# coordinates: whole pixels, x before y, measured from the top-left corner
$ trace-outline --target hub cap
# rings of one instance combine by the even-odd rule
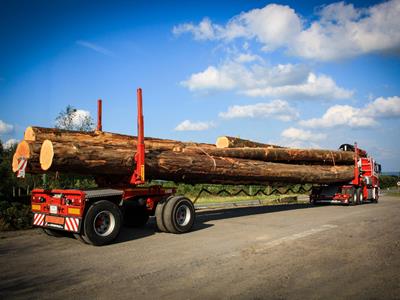
[[[183,204],[184,205],[179,206],[176,212],[176,221],[179,226],[186,226],[189,222],[191,217],[191,213],[190,209],[187,205]]]
[[[115,226],[115,219],[113,215],[108,211],[102,211],[98,213],[94,219],[93,224],[94,230],[98,236],[106,236],[108,235],[114,230]]]

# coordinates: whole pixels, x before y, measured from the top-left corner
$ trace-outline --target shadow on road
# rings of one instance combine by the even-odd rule
[[[285,204],[266,206],[262,206],[242,207],[232,208],[216,209],[205,211],[197,211],[197,217],[196,222],[200,223],[207,222],[214,220],[220,220],[224,219],[235,218],[244,216],[261,214],[272,213],[276,212],[294,210],[299,209],[312,208],[317,207],[307,203],[298,203],[294,204]]]
[[[264,214],[285,211],[317,207],[306,203],[299,203],[297,204],[284,204],[268,206],[263,206],[241,207],[231,208],[215,209],[204,211],[196,211],[196,220],[191,232],[206,229],[215,225],[206,223],[210,221],[241,217],[251,215]],[[139,228],[133,228],[123,227],[119,236],[114,243],[121,243],[142,238],[153,235],[158,231],[155,222],[155,218],[151,218],[145,227]]]

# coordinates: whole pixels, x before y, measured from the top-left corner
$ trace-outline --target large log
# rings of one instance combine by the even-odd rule
[[[25,130],[24,137],[26,141],[41,143],[47,140],[60,143],[79,143],[89,141],[94,145],[109,145],[121,147],[130,147],[135,150],[137,146],[137,137],[126,135],[100,131],[87,132],[58,129],[54,128],[37,127],[30,126]],[[188,146],[198,146],[208,148],[215,148],[215,146],[211,144],[187,142],[183,142],[174,140],[145,137],[145,145],[147,150],[161,150],[159,151],[170,150],[176,148]]]
[[[169,180],[178,182],[191,183],[251,184],[265,184],[271,182],[310,183],[326,183],[350,181],[353,177],[353,166],[345,166],[296,165],[272,163],[245,159],[213,157],[202,154],[192,154],[170,151],[149,151],[146,155],[146,175],[147,179]],[[60,143],[49,141],[45,141],[42,146],[40,157],[42,168],[49,171],[58,171],[82,174],[100,175],[126,177],[131,176],[134,166],[134,149],[117,147],[110,145],[94,146],[89,143]]]
[[[301,165],[274,163],[234,158],[209,157],[202,155],[194,154],[188,155],[184,153],[167,151],[160,153],[150,153],[147,158],[146,163],[146,175],[151,179],[155,179],[172,180],[177,182],[194,183],[242,184],[266,184],[272,182],[303,183],[323,183],[346,182],[352,180],[354,176],[354,168],[351,166],[331,166],[309,165]]]
[[[256,142],[235,137],[226,136],[222,136],[217,138],[216,145],[217,148],[236,148],[249,147],[274,148],[283,148],[283,147],[275,145]]]
[[[326,164],[338,165],[345,164],[349,165],[354,164],[355,154],[354,152],[314,149],[301,149],[279,148],[213,148],[207,149],[200,147],[187,146],[183,148],[175,148],[174,152],[181,152],[189,154],[203,154],[211,156],[239,158],[272,162],[280,162],[296,164],[312,163],[321,165]]]

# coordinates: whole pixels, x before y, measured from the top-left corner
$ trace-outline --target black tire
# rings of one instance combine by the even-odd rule
[[[122,215],[120,210],[117,205],[109,201],[102,200],[92,204],[89,208],[86,214],[85,220],[83,226],[83,235],[85,236],[84,240],[89,242],[91,244],[97,246],[108,244],[115,240],[118,235],[120,231],[122,220]]]
[[[47,228],[42,228],[43,231],[46,235],[54,237],[61,237],[65,236],[63,231],[55,230]]]
[[[82,234],[77,233],[73,233],[73,235],[75,238],[76,239],[85,244],[91,244],[89,240],[88,241],[87,237]]]
[[[375,193],[375,197],[373,197],[372,202],[374,203],[378,203],[379,199],[379,190],[378,188],[374,188]]]
[[[357,205],[357,201],[356,192],[354,188],[355,187],[351,188],[350,192],[348,193],[350,193],[349,204],[347,205]]]
[[[128,207],[125,207],[123,215],[124,225],[128,227],[141,227],[145,225],[148,222],[149,218],[149,213],[145,206],[138,206],[134,207],[130,206],[126,206]]]
[[[168,232],[164,224],[163,215],[163,213],[166,201],[161,201],[157,204],[155,212],[156,222],[156,223],[158,230],[162,232]]]
[[[187,198],[182,196],[175,196],[167,199],[163,212],[163,221],[166,228],[170,233],[175,233],[175,234],[188,232],[192,228],[195,218],[195,211],[193,203]]]
[[[356,193],[356,198],[357,204],[362,204],[364,200],[363,197],[362,188],[357,188]]]

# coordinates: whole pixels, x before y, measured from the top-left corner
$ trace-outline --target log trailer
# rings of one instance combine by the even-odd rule
[[[62,235],[63,232],[70,232],[78,239],[86,243],[98,246],[108,244],[115,240],[120,231],[122,224],[129,226],[141,226],[147,223],[150,216],[156,216],[156,225],[160,231],[178,234],[187,232],[192,228],[195,218],[195,211],[193,203],[187,197],[175,195],[176,189],[167,189],[157,185],[145,186],[145,158],[144,127],[142,97],[142,89],[137,89],[137,108],[138,112],[137,121],[137,147],[134,159],[135,165],[133,172],[126,184],[118,188],[105,188],[85,190],[69,189],[36,189],[32,191],[31,201],[33,216],[33,225],[43,228],[44,232],[52,236]],[[355,146],[346,144],[341,146],[341,150],[355,152],[354,179],[348,184],[334,184],[322,185],[314,187],[310,196],[310,201],[315,204],[325,202],[335,203],[354,204],[362,203],[366,200],[378,201],[379,184],[378,175],[381,167],[362,150]],[[97,131],[102,131],[102,103],[99,99],[98,106]]]
[[[355,145],[345,144],[342,145],[338,148],[343,151],[350,151],[355,152],[354,171],[354,178],[351,182],[344,184],[335,184],[321,185],[313,187],[310,196],[310,202],[313,204],[328,203],[333,203],[351,205],[361,204],[367,201],[377,203],[379,198],[379,175],[381,171],[381,164],[376,163],[374,159],[368,156],[367,152],[359,148],[358,147],[356,142]]]
[[[112,188],[87,190],[65,189],[54,189],[50,190],[38,189],[32,190],[31,202],[33,215],[33,225],[43,228],[45,233],[52,236],[61,236],[63,231],[73,233],[76,238],[86,243],[99,246],[111,243],[118,235],[123,223],[128,226],[140,226],[145,225],[151,215],[155,215],[157,227],[160,231],[174,233],[184,233],[190,230],[194,222],[195,216],[195,210],[192,201],[183,196],[175,196],[175,189],[168,189],[155,185],[144,187],[138,186],[145,184],[145,154],[143,108],[142,103],[142,91],[139,87],[137,91],[137,106],[138,110],[137,131],[138,144],[135,158],[135,168],[129,182],[125,187],[116,189]],[[97,130],[102,131],[102,102],[98,100],[98,109]]]

